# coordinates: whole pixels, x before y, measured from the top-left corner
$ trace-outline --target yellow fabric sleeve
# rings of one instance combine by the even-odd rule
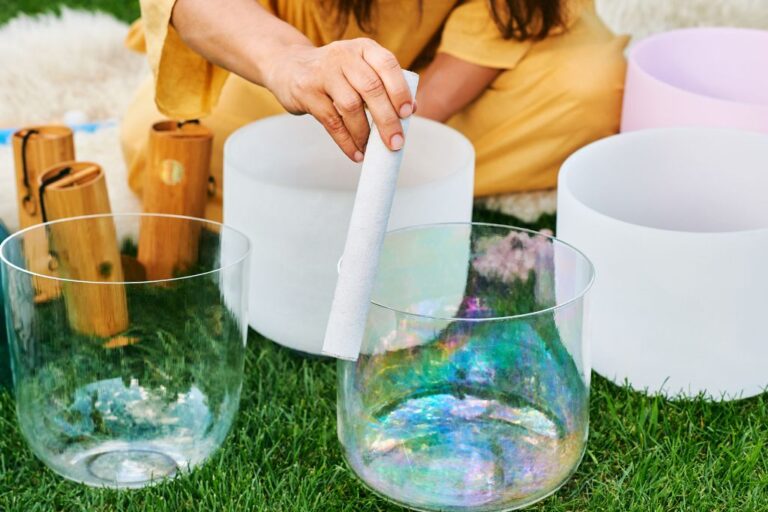
[[[443,32],[438,52],[449,54],[460,59],[477,65],[500,69],[513,69],[531,48],[531,41],[520,41],[504,39],[493,19],[487,0],[468,0],[456,8],[447,19]]]
[[[209,114],[215,105],[228,75],[227,71],[212,64],[186,46],[170,23],[172,11],[176,0],[140,0],[147,56],[155,79],[155,102],[160,112],[173,119],[195,119]]]

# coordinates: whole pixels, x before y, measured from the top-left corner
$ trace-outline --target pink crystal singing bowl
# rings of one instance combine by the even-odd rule
[[[621,128],[623,132],[649,128],[680,126],[700,126],[721,127],[768,132],[768,32],[759,30],[728,28],[697,28],[672,31],[652,36],[636,44],[630,52]]]

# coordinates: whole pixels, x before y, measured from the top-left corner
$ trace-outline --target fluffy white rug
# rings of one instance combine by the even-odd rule
[[[631,34],[635,39],[644,37],[650,34],[677,28],[703,26],[732,26],[768,29],[768,0],[596,0],[598,11],[610,27],[618,33]]]
[[[37,123],[99,121],[119,118],[135,89],[148,71],[144,59],[122,47],[127,26],[104,14],[64,10],[61,16],[18,17],[0,29],[0,129]],[[640,37],[658,31],[687,26],[722,25],[768,28],[768,0],[597,0],[598,8],[610,26],[618,32]],[[100,162],[107,172],[113,211],[138,211],[140,205],[126,185],[125,168],[120,154],[118,128],[114,124],[93,134],[77,133],[76,140],[78,159]],[[533,221],[543,212],[554,212],[554,191],[492,198],[481,202],[487,206],[516,216],[527,221]],[[9,145],[0,145],[0,217],[13,230],[17,224],[12,157]]]
[[[127,26],[107,14],[68,10],[63,10],[61,17],[46,15],[35,17],[20,16],[0,28],[0,112],[0,127],[64,121],[67,112],[80,111],[85,119],[100,120],[118,117],[127,104],[139,82],[148,70],[144,57],[124,48],[123,40],[127,32]]]
[[[144,57],[124,49],[123,40],[127,32],[127,26],[106,14],[64,10],[61,16],[47,15],[35,17],[20,16],[0,29],[0,129],[35,124],[116,120],[95,133],[75,133],[76,155],[79,160],[97,162],[105,169],[112,207],[115,212],[140,211],[140,203],[126,185],[126,173],[119,146],[119,132],[116,121],[126,107],[139,83],[149,71]],[[17,228],[13,157],[10,145],[0,145],[0,217],[12,231]]]

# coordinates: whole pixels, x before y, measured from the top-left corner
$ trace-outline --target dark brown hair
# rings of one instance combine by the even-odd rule
[[[563,25],[565,16],[564,7],[565,0],[489,0],[489,6],[490,14],[504,38],[522,41],[529,39],[541,39],[546,37],[552,29]],[[371,21],[376,0],[323,0],[338,12],[340,22],[345,23],[349,16],[353,15],[358,25],[365,31],[371,31]]]

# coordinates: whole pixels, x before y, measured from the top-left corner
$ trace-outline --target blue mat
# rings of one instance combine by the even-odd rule
[[[71,129],[76,132],[81,132],[92,133],[106,127],[115,125],[117,122],[114,120],[103,121],[71,125],[70,126]],[[14,128],[0,129],[0,145],[10,144],[12,136],[21,127]]]

